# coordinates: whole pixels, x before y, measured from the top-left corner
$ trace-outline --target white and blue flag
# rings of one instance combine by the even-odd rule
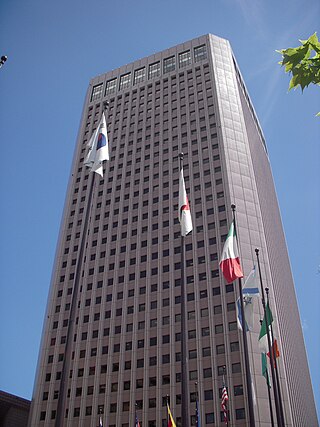
[[[99,124],[97,128],[88,143],[89,151],[84,161],[84,165],[90,168],[90,172],[95,172],[103,177],[103,169],[102,164],[104,160],[109,160],[109,147],[107,132],[106,122],[104,113],[103,113]]]
[[[244,311],[246,327],[246,331],[252,331],[254,323],[253,304],[253,298],[260,296],[258,285],[258,276],[255,265],[252,270],[248,276],[242,289],[243,297]],[[242,329],[243,323],[240,298],[239,296],[236,303],[237,317],[238,326],[241,331]]]

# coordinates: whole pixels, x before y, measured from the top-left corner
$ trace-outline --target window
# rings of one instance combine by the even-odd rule
[[[234,396],[244,395],[243,394],[243,385],[238,385],[234,386]]]
[[[102,94],[103,88],[103,83],[100,84],[95,86],[94,86],[92,91],[91,102],[96,100],[100,98]]]
[[[116,92],[117,80],[116,78],[108,81],[107,80],[106,86],[106,90],[105,94],[107,95],[112,94]]]
[[[218,324],[220,325],[215,325],[215,333],[218,334],[223,333],[223,324]]]
[[[230,348],[231,352],[239,351],[239,342],[237,341],[235,342],[231,342],[230,344]]]
[[[245,419],[245,409],[243,408],[239,408],[241,409],[236,409],[236,420]]]
[[[208,336],[210,336],[210,331],[209,327],[206,327],[202,328],[202,335],[203,337]]]
[[[228,312],[233,311],[235,311],[235,304],[233,301],[232,303],[228,303],[227,306],[227,310]]]
[[[145,67],[144,67],[137,70],[135,70],[134,75],[134,84],[137,84],[144,81],[145,79],[146,72]]]
[[[216,305],[218,306],[214,306],[214,314],[221,314],[222,312],[222,306],[220,305]]]
[[[190,50],[187,51],[179,54],[179,68],[183,68],[190,64],[191,62],[191,54]]]
[[[232,366],[232,373],[241,373],[241,364],[239,363],[233,363]]]
[[[197,357],[197,350],[189,350],[189,359],[196,359]]]
[[[163,64],[163,72],[166,73],[170,72],[175,70],[175,56],[171,56],[171,57],[164,59]]]
[[[229,326],[229,331],[233,331],[237,330],[237,322],[233,321],[235,322],[229,322],[228,328]]]
[[[148,78],[151,79],[155,77],[161,76],[160,75],[160,62],[155,62],[157,63],[151,64],[149,66],[149,73]]]
[[[214,424],[214,414],[213,412],[211,413],[206,413],[205,415],[205,419],[206,425],[210,424]]]
[[[212,369],[210,368],[204,368],[203,371],[203,376],[204,378],[208,378],[212,377]]]
[[[120,78],[120,82],[119,89],[121,90],[130,87],[131,79],[131,73],[129,73],[122,75]]]
[[[224,354],[225,352],[225,348],[224,344],[220,344],[222,345],[217,345],[216,348],[216,353],[219,354]]]
[[[206,357],[211,356],[211,347],[205,347],[202,349],[202,353],[203,357]]]
[[[204,399],[207,400],[213,400],[213,390],[205,390],[204,393]]]
[[[192,380],[197,380],[198,378],[197,371],[190,371],[189,374],[189,379]]]
[[[205,45],[201,45],[201,46],[195,48],[194,51],[194,56],[195,62],[198,62],[207,58],[206,46]]]

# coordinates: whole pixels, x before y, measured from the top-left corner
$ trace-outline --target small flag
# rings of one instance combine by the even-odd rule
[[[271,388],[269,376],[267,364],[267,358],[265,353],[261,353],[262,372],[262,375],[265,377],[268,387]]]
[[[272,346],[271,352],[274,359],[279,358],[280,356],[280,352],[278,346],[278,344],[276,339],[274,339]],[[270,359],[270,351],[269,353],[268,351],[267,355]],[[274,366],[275,364],[275,360],[274,361]]]
[[[170,408],[168,403],[167,402],[168,418],[168,427],[176,427],[176,425],[172,416]]]
[[[236,234],[234,224],[234,222],[232,222],[225,242],[220,262],[220,268],[227,282],[228,283],[232,283],[235,279],[243,277],[243,273],[241,268],[238,251],[236,238]]]
[[[181,226],[181,236],[185,236],[193,230],[191,214],[187,194],[186,195],[185,183],[183,173],[183,168],[181,168],[179,182],[179,219]]]
[[[89,151],[84,161],[84,165],[90,168],[90,172],[95,172],[103,177],[103,169],[102,164],[104,160],[109,160],[109,148],[105,116],[103,112],[99,125],[88,142]]]
[[[135,425],[135,427],[140,427],[140,423],[138,418],[136,414]]]
[[[99,427],[103,427],[102,418],[100,414],[99,419]]]
[[[254,266],[247,278],[243,287],[242,291],[243,295],[244,311],[246,323],[246,331],[250,331],[253,330],[254,324],[253,299],[253,297],[257,297],[260,295],[258,285],[258,275],[256,274],[256,270],[255,266]],[[238,327],[241,331],[243,326],[242,317],[242,313],[241,309],[240,296],[237,300],[236,308],[237,312],[237,317]]]
[[[222,389],[221,404],[221,408],[224,414],[224,420],[225,424],[228,424],[228,416],[227,405],[229,398],[227,392],[226,386],[224,384]]]
[[[268,321],[268,328],[267,326],[267,322],[265,318],[265,316],[262,322],[259,337],[259,346],[262,353],[266,353],[266,355],[269,351],[268,344],[268,337],[267,333],[271,334],[270,333],[270,325],[271,325],[273,321],[273,317],[268,303],[266,305],[266,313]]]
[[[199,408],[199,403],[197,398],[196,403],[196,427],[201,427],[200,413]]]

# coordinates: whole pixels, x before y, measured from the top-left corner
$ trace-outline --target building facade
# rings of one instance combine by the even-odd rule
[[[3,427],[26,427],[28,423],[28,419],[30,408],[31,401],[8,393],[0,390],[0,425]]]
[[[221,394],[224,368],[229,397],[229,415],[233,426],[248,426],[248,412],[242,338],[237,326],[235,302],[238,296],[235,284],[226,284],[219,270],[219,259],[232,217],[231,204],[236,204],[241,259],[245,277],[255,264],[255,248],[259,248],[263,281],[270,290],[270,302],[275,320],[274,327],[280,350],[279,367],[286,426],[316,427],[318,423],[294,288],[265,141],[228,41],[211,35],[205,35],[111,71],[92,80],[88,88],[71,174],[54,266],[29,422],[29,426],[98,426],[100,413],[105,427],[133,427],[136,413],[143,427],[167,426],[166,398],[168,394],[172,413],[178,424],[181,414],[181,263],[180,226],[178,221],[179,153],[184,152],[184,173],[194,229],[185,239],[187,337],[190,425],[195,425],[195,402],[198,394],[202,426],[223,425]],[[261,359],[258,342],[262,314],[261,303],[254,304],[255,328],[248,335],[249,357],[256,399],[254,410],[256,426],[270,426],[267,386],[261,372]],[[89,172],[83,163],[87,150],[87,143],[100,120],[105,101],[109,101],[106,113],[110,147],[110,161],[105,162],[104,178]]]

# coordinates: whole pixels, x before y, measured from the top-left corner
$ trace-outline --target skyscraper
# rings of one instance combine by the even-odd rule
[[[202,426],[222,425],[225,415],[221,408],[221,395],[223,384],[228,388],[228,411],[233,426],[248,426],[248,410],[242,336],[237,327],[236,311],[237,287],[226,283],[219,269],[219,260],[232,218],[231,203],[236,205],[241,262],[245,277],[249,274],[255,262],[255,248],[259,248],[263,283],[269,287],[275,334],[280,347],[279,370],[286,425],[312,427],[318,424],[291,271],[264,137],[228,41],[211,35],[205,35],[93,78],[88,89],[72,169],[55,261],[29,422],[30,426],[98,426],[100,416],[107,427],[125,427],[134,425],[136,415],[144,427],[167,426],[167,394],[172,414],[178,425],[181,414],[181,260],[180,227],[178,219],[179,153],[184,152],[184,174],[193,223],[193,232],[185,237],[185,263],[189,409],[190,425],[196,425],[196,397]],[[256,399],[254,413],[256,426],[270,426],[267,387],[262,372],[258,336],[263,315],[260,303],[254,303],[255,327],[248,335],[249,359]],[[110,161],[104,163],[104,178],[89,172],[83,164],[87,151],[87,143],[97,126],[106,105],[107,126],[110,145]]]

